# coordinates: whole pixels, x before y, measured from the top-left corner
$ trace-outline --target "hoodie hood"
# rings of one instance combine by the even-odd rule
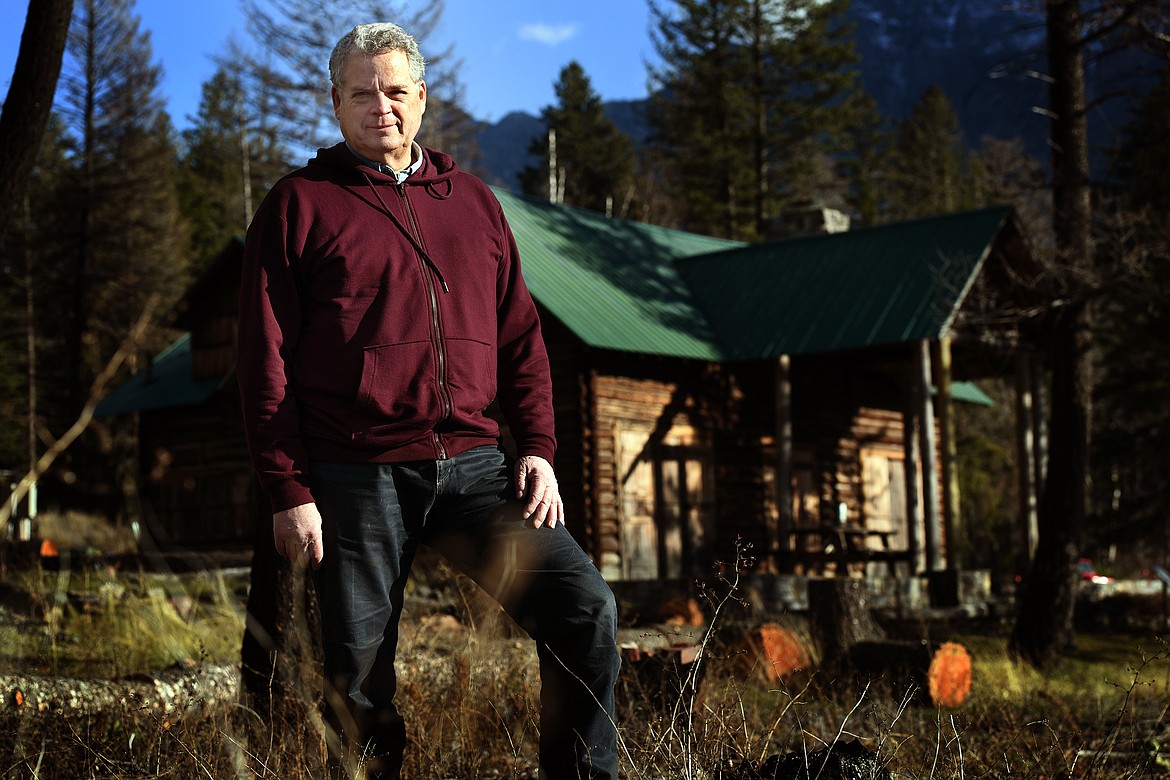
[[[344,171],[347,179],[352,176],[356,182],[368,180],[379,183],[394,183],[391,177],[366,164],[351,151],[344,141],[331,147],[318,149],[316,155],[308,161],[308,166],[310,170],[317,166],[325,166],[331,169]],[[448,154],[420,145],[423,156],[423,165],[404,183],[408,186],[422,185],[427,186],[441,185],[448,189],[459,170],[456,161]]]

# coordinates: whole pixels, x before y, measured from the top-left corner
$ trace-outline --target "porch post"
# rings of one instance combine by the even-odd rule
[[[793,466],[793,443],[790,365],[790,355],[781,355],[777,360],[775,366],[775,413],[776,429],[775,433],[776,449],[775,498],[777,504],[778,514],[776,537],[773,542],[779,571],[789,571],[792,549],[790,533],[793,527],[792,496],[791,486]]]
[[[919,384],[912,376],[903,417],[904,478],[905,482],[906,514],[908,547],[911,555],[910,575],[923,571],[924,566],[922,530],[924,526],[924,522],[920,498],[921,492],[919,475],[921,463],[919,440],[917,433],[917,426],[920,422],[918,412],[920,405],[917,400],[919,392]]]
[[[941,448],[943,481],[945,488],[945,499],[943,503],[943,514],[945,533],[946,569],[956,571],[962,569],[963,565],[960,541],[961,531],[960,491],[957,456],[956,428],[952,390],[952,363],[951,340],[948,336],[938,340],[938,375],[937,392],[942,442]]]
[[[942,569],[939,512],[938,470],[936,452],[937,438],[931,392],[932,376],[929,340],[921,340],[918,345],[918,370],[917,383],[918,389],[920,454],[922,466],[923,514],[925,524],[925,535],[926,569],[928,573]]]
[[[1016,424],[1020,511],[1019,520],[1020,540],[1023,544],[1024,560],[1019,563],[1021,573],[1027,571],[1038,541],[1038,510],[1037,477],[1039,473],[1035,449],[1035,435],[1036,427],[1034,401],[1035,381],[1031,357],[1021,349],[1016,356]]]

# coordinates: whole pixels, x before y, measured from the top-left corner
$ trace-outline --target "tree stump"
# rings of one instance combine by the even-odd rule
[[[868,605],[867,583],[862,579],[844,578],[827,578],[809,581],[809,612],[813,637],[817,645],[821,666],[832,668],[848,662],[850,650],[857,643],[878,641],[885,638],[885,633],[872,617]]]

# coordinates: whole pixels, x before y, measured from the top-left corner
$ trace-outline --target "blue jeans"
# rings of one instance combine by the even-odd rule
[[[616,644],[616,604],[612,593],[596,568],[564,527],[535,529],[521,519],[522,506],[514,499],[511,464],[500,449],[480,447],[446,460],[388,464],[312,464],[312,490],[323,519],[325,558],[316,578],[322,617],[327,714],[347,742],[378,757],[371,777],[399,777],[406,740],[405,727],[393,703],[396,687],[394,660],[405,585],[418,544],[431,546],[488,592],[536,640],[541,674],[540,775],[551,780],[618,777],[613,692],[620,664]]]

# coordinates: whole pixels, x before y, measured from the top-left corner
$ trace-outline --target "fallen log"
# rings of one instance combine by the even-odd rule
[[[0,675],[0,691],[3,695],[0,712],[9,716],[34,718],[51,714],[87,715],[119,709],[128,710],[146,709],[168,714],[207,710],[217,705],[236,702],[238,698],[240,672],[237,664],[168,669],[155,675],[142,675],[120,680],[86,680],[25,675]]]

